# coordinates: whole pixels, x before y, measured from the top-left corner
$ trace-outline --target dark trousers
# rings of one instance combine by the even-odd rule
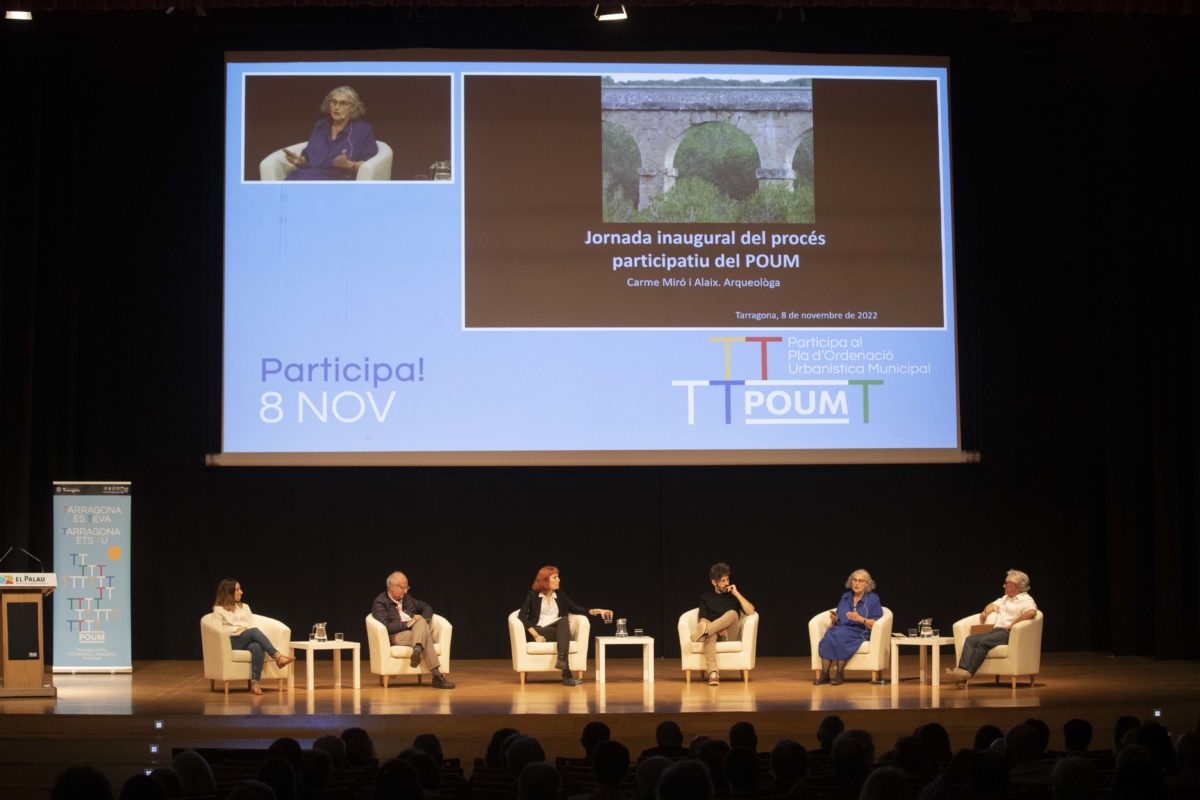
[[[266,636],[257,628],[249,628],[239,635],[231,637],[232,648],[236,650],[248,650],[251,654],[251,679],[258,682],[261,678],[264,661],[264,652],[273,658],[278,652]]]
[[[562,616],[555,622],[546,626],[534,627],[536,631],[548,641],[553,641],[557,643],[557,652],[559,657],[565,659],[568,655],[571,638],[568,616]],[[533,641],[533,637],[526,631],[528,640]]]
[[[959,667],[973,675],[982,664],[990,650],[994,647],[1005,644],[1009,641],[1010,631],[1001,628],[997,628],[990,632],[967,637],[965,641]]]

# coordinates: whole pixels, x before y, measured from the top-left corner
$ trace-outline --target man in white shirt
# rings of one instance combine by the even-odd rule
[[[1030,582],[1026,573],[1016,570],[1008,570],[1004,584],[1004,595],[986,606],[980,614],[980,624],[986,623],[990,615],[994,615],[994,625],[991,631],[970,636],[965,640],[962,654],[958,667],[947,669],[945,674],[946,680],[961,684],[971,678],[985,659],[989,651],[994,647],[1008,643],[1011,628],[1019,622],[1035,618],[1037,611],[1036,603],[1028,593]]]

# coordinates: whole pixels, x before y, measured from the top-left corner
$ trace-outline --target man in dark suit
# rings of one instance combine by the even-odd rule
[[[432,675],[432,685],[436,688],[451,689],[456,686],[442,674],[433,643],[431,624],[433,610],[429,604],[419,600],[408,593],[409,582],[404,573],[397,571],[387,577],[386,590],[375,598],[371,615],[384,625],[393,644],[411,646],[413,650],[410,665],[414,668],[423,663]]]

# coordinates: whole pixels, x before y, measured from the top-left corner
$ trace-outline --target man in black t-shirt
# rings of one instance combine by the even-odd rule
[[[716,644],[718,639],[737,639],[740,633],[741,616],[755,614],[755,608],[730,581],[731,569],[727,563],[719,562],[710,567],[709,579],[714,589],[700,596],[698,621],[691,635],[691,641],[702,643],[705,659],[709,686],[719,685],[719,673],[716,657]]]

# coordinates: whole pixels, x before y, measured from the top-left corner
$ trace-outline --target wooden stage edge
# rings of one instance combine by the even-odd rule
[[[1110,742],[1115,718],[1126,713],[1149,719],[1158,708],[1168,729],[1180,732],[1194,725],[1200,713],[1200,663],[1077,653],[1047,653],[1034,685],[1011,686],[980,679],[965,689],[919,684],[916,655],[902,654],[899,683],[868,684],[869,674],[853,674],[845,685],[813,687],[808,658],[762,658],[746,684],[734,672],[724,675],[720,687],[685,682],[677,659],[656,659],[654,684],[642,683],[641,659],[611,658],[607,665],[607,684],[596,684],[593,660],[582,687],[563,687],[552,674],[532,675],[523,687],[508,660],[453,660],[454,690],[438,690],[405,677],[383,689],[364,658],[360,690],[351,689],[350,660],[341,662],[345,688],[333,688],[332,661],[318,659],[314,692],[306,692],[302,664],[292,692],[267,682],[258,698],[241,688],[212,692],[199,661],[141,661],[127,674],[53,675],[59,698],[0,699],[0,796],[43,797],[58,771],[74,763],[94,764],[107,771],[118,786],[133,773],[168,764],[174,747],[265,747],[276,738],[289,735],[308,747],[316,737],[357,725],[372,734],[381,757],[390,757],[408,745],[419,732],[439,735],[447,756],[460,757],[466,765],[482,753],[493,730],[511,726],[539,738],[550,757],[579,754],[578,736],[586,721],[600,717],[634,753],[653,745],[655,726],[664,719],[676,719],[688,738],[701,734],[725,737],[731,723],[744,719],[755,723],[762,750],[786,737],[814,747],[817,723],[827,714],[839,714],[848,726],[871,730],[880,752],[924,722],[938,721],[948,729],[955,747],[969,746],[979,725],[996,724],[1003,728],[1032,717],[1046,720],[1053,732],[1051,747],[1062,747],[1061,723],[1078,716],[1094,723],[1097,743]]]

